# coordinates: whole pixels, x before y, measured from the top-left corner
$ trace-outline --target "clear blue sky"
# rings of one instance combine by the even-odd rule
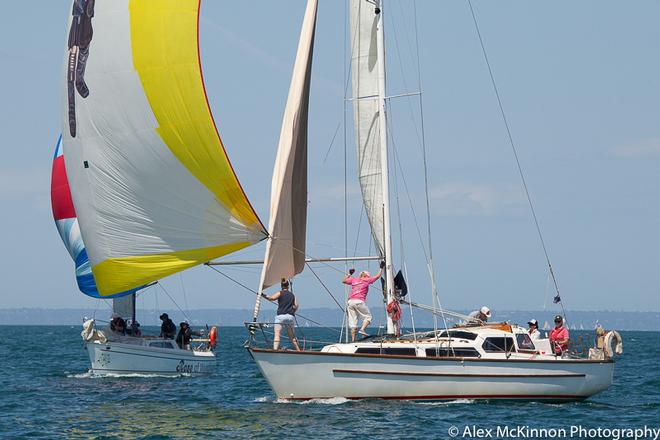
[[[660,2],[574,1],[545,2],[473,0],[473,3],[567,309],[660,310],[660,232],[660,26]],[[549,297],[545,262],[517,172],[468,7],[465,1],[417,0],[427,143],[429,158],[435,264],[442,301],[448,308],[472,308],[486,303],[493,309],[541,309]],[[0,307],[94,307],[97,303],[76,291],[72,264],[52,222],[49,197],[51,159],[58,134],[60,85],[69,0],[44,0],[33,2],[4,2],[0,30],[0,118],[4,147],[0,170],[0,192],[2,241]],[[220,132],[239,177],[263,221],[267,221],[271,171],[304,5],[304,1],[212,1],[202,3],[201,46],[207,89]],[[330,147],[334,132],[343,119],[344,19],[343,1],[321,0],[315,49],[310,132],[310,189],[308,251],[315,256],[343,255],[343,129]],[[389,0],[387,28],[390,94],[415,91],[417,83],[411,1]],[[183,307],[252,307],[252,296],[203,266],[162,282]],[[424,218],[420,154],[411,114],[418,118],[418,101],[402,99],[392,103],[393,132],[417,215]],[[406,258],[414,300],[430,303],[428,276],[406,195],[400,194]],[[349,247],[353,249],[359,228],[358,254],[370,253],[364,220],[359,229],[360,203],[355,175],[352,130],[349,126]],[[295,286],[303,307],[334,305],[308,271]],[[140,298],[139,307],[173,307],[166,296],[147,293]],[[251,287],[258,284],[258,268],[226,270]],[[343,295],[339,271],[318,271],[335,295]],[[240,256],[259,259],[264,249],[258,245]],[[399,231],[395,218],[396,264],[400,264]],[[370,304],[378,304],[377,294],[371,293]]]

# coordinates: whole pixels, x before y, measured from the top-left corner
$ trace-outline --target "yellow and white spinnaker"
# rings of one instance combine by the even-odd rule
[[[218,133],[206,98],[199,55],[198,34],[199,0],[75,0],[74,4],[63,86],[65,96],[62,115],[63,147],[73,201],[99,293],[102,297],[131,289],[248,246],[266,237],[267,233],[245,195],[231,166]],[[88,39],[76,39],[81,29]],[[84,93],[78,81],[84,81],[88,94]],[[76,6],[83,11],[76,16]],[[76,90],[71,96],[72,83]]]

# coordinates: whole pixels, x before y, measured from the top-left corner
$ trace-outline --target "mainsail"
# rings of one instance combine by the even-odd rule
[[[271,200],[269,226],[269,237],[262,274],[260,289],[266,288],[279,282],[281,278],[288,278],[302,271],[305,263],[305,248],[307,201],[307,140],[308,110],[317,5],[317,0],[308,0],[302,28],[286,106],[283,119],[271,188]]]
[[[381,159],[381,148],[379,112],[378,58],[379,54],[377,36],[378,14],[374,13],[376,6],[372,0],[350,0],[350,23],[352,91],[359,178],[364,205],[377,249],[384,255],[385,241],[383,202],[383,187]]]
[[[129,290],[253,244],[266,236],[265,230],[246,197],[231,166],[217,131],[205,93],[198,44],[199,0],[74,0],[63,85],[68,102],[63,103],[63,146],[72,198],[99,295],[104,297]]]

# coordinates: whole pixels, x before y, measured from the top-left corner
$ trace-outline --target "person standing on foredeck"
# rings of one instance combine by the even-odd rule
[[[298,303],[296,297],[289,289],[289,281],[283,278],[281,281],[281,290],[271,295],[261,294],[264,298],[270,301],[277,300],[278,304],[277,314],[275,318],[273,349],[278,351],[282,327],[285,326],[289,339],[297,351],[301,350],[294,332],[294,328],[295,314],[298,308]]]
[[[357,333],[367,337],[366,329],[372,320],[372,316],[366,302],[366,298],[368,293],[369,285],[379,279],[385,266],[385,261],[380,262],[380,271],[373,277],[366,271],[362,271],[357,278],[352,276],[356,269],[350,269],[348,275],[343,279],[343,283],[352,286],[347,305],[347,309],[349,325],[352,339],[354,343]],[[358,321],[360,317],[362,320],[362,324],[358,332]]]

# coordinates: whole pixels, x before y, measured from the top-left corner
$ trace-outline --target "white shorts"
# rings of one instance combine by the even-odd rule
[[[275,327],[282,327],[280,326],[289,327],[293,327],[294,325],[294,316],[289,314],[285,314],[283,315],[276,315],[275,320]]]
[[[358,328],[358,319],[362,318],[363,322],[371,323],[372,319],[372,316],[368,307],[364,301],[355,299],[348,300],[348,307],[347,307],[349,326],[351,328]]]

